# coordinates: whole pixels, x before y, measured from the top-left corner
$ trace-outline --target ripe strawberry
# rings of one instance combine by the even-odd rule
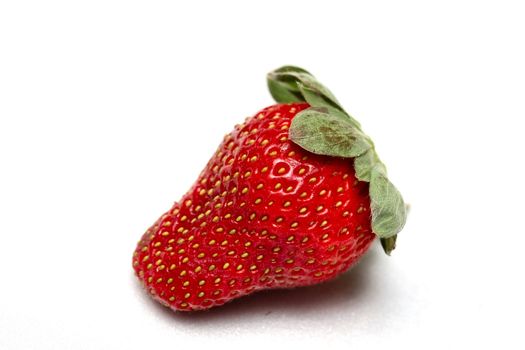
[[[302,113],[309,120],[309,112],[332,116],[340,112],[317,109],[317,107],[334,108],[325,102],[318,103],[312,95],[297,102],[287,100],[283,87],[291,91],[304,88],[304,77],[290,79],[289,74],[310,74],[295,67],[285,67],[275,72],[284,74],[284,82],[270,79],[270,90],[279,102],[294,102],[277,104],[263,110],[236,127],[223,141],[191,189],[150,227],[139,242],[133,257],[133,266],[138,277],[154,298],[175,310],[199,310],[221,305],[233,299],[261,289],[298,287],[317,283],[333,278],[348,269],[365,253],[374,239],[371,200],[379,196],[371,194],[375,168],[383,174],[383,168],[375,153],[367,155],[373,159],[371,167],[354,166],[347,158],[329,156],[317,145],[303,141],[309,138],[308,130],[300,127],[290,131],[294,118]],[[312,136],[325,133],[334,149],[345,143],[338,134],[318,130]],[[395,236],[391,230],[382,239],[388,253],[393,247]],[[328,91],[315,86],[310,89],[315,92],[317,97],[332,98]],[[355,157],[355,161],[374,148],[366,147]],[[356,176],[356,169],[364,179],[368,176],[369,181],[360,181]],[[359,143],[351,137],[350,148]],[[384,205],[379,209],[388,211],[391,207]]]

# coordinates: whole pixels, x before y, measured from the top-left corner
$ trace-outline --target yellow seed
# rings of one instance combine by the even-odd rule
[[[180,273],[180,276],[184,276],[188,273],[187,272],[186,270],[182,270]]]
[[[318,212],[323,210],[325,208],[321,205],[317,207],[316,210]]]
[[[287,192],[291,192],[293,189],[293,187],[292,186],[288,186],[285,191]]]
[[[185,203],[186,207],[187,207],[191,206],[192,202],[191,200],[186,200]]]
[[[284,221],[284,218],[280,217],[279,216],[276,220],[277,223],[280,223]]]
[[[206,283],[205,282],[204,280],[200,280],[198,284],[200,285],[198,286],[202,286]]]
[[[188,304],[186,303],[182,303],[181,302],[180,307],[184,308],[188,307]]]
[[[189,281],[185,281],[183,284],[184,288],[185,287],[189,286],[190,282]]]
[[[284,202],[283,206],[285,207],[289,207],[291,204],[291,202],[289,201],[285,201],[287,202]]]
[[[200,253],[196,256],[199,258],[203,258],[205,255],[205,253]]]
[[[321,190],[319,193],[320,196],[324,196],[327,192],[326,190]]]
[[[286,172],[286,168],[282,167],[278,170],[278,174],[284,174]]]
[[[217,227],[215,231],[219,233],[223,232],[225,230],[221,227],[218,227],[218,229]]]
[[[256,156],[252,156],[250,159],[251,162],[253,162],[257,161],[258,157]]]
[[[273,247],[273,252],[277,252],[276,253],[280,251],[282,249],[279,247],[275,247],[274,249]]]
[[[208,270],[211,271],[215,270],[216,266],[212,264],[212,265],[209,266]]]
[[[189,259],[188,257],[184,257],[182,260],[182,263],[186,263],[190,260]]]
[[[250,214],[250,218],[249,216],[250,220],[254,220],[256,216],[256,215],[257,214],[254,213]]]
[[[197,266],[194,271],[197,273],[201,271],[202,269],[202,267],[201,266]]]
[[[291,264],[295,261],[292,259],[287,259],[285,262],[289,264]]]
[[[320,238],[323,240],[327,239],[329,235],[327,233],[325,234]]]
[[[183,215],[180,220],[181,221],[186,221],[187,220],[187,216],[185,215]]]
[[[241,255],[242,258],[246,258],[249,254],[246,252],[245,252],[242,254]]]
[[[238,222],[240,222],[241,221],[243,217],[242,216],[238,216],[235,220]]]
[[[287,241],[289,241],[289,242],[294,240],[294,236],[292,235],[288,237]]]
[[[236,267],[237,271],[238,271],[242,269],[244,267],[242,266],[244,265],[240,264]]]
[[[349,216],[349,212],[348,211],[344,211],[343,213],[343,217],[345,217]]]
[[[249,177],[250,175],[251,177],[251,172],[249,171],[247,171],[244,175],[245,178]]]
[[[223,266],[223,269],[227,269],[230,265],[229,263],[225,263]]]
[[[302,243],[306,243],[309,239],[308,237],[304,237],[302,240]]]
[[[187,299],[192,295],[190,293],[186,293],[184,296],[185,299]]]
[[[269,153],[270,157],[271,155],[272,157],[277,155],[277,151],[273,151]]]
[[[309,183],[313,183],[317,181],[317,178],[315,177],[313,177],[309,179]]]
[[[246,248],[247,247],[251,246],[252,243],[249,241],[244,244]]]
[[[261,173],[264,173],[268,171],[268,167],[266,166],[261,169]]]
[[[339,201],[337,202],[336,202],[335,206],[338,207],[342,205],[342,203],[343,202]]]
[[[267,217],[269,216],[265,215],[261,217],[261,221],[265,221],[269,218]]]
[[[161,244],[161,242],[156,242],[154,245],[154,247],[159,247]]]
[[[220,279],[222,278],[218,277],[214,280],[214,284],[215,282],[216,284],[220,282],[222,280]]]
[[[265,145],[269,143],[269,140],[265,139],[261,142],[261,145],[265,146]]]
[[[277,190],[281,188],[282,186],[282,184],[281,183],[277,183],[274,188]]]
[[[302,192],[300,195],[301,198],[303,198],[307,196],[307,192]]]
[[[177,265],[174,264],[170,265],[169,269],[172,270],[173,270],[177,267],[175,266]]]
[[[246,187],[242,189],[244,190],[241,191],[242,194],[244,194],[248,193],[248,188]]]
[[[302,208],[298,211],[302,214],[306,212],[307,210],[307,208],[305,207]]]
[[[259,255],[255,258],[258,260],[259,260],[263,259],[263,255],[261,255],[263,254]]]
[[[236,229],[231,229],[229,232],[229,234],[235,234],[236,233]]]
[[[261,183],[259,183],[256,187],[256,189],[260,190],[261,189],[262,189],[264,185]]]
[[[322,227],[326,226],[327,225],[327,221],[325,220],[323,220],[320,225]]]
[[[200,298],[202,298],[205,294],[205,293],[201,291],[202,292],[199,292],[197,296]]]

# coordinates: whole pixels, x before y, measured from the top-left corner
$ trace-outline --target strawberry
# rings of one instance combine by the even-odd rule
[[[406,219],[406,210],[400,195],[390,182],[369,138],[363,134],[358,123],[343,110],[330,92],[316,81],[311,74],[297,67],[285,66],[271,73],[268,82],[272,94],[279,103],[264,109],[240,125],[227,135],[190,190],[146,231],[139,242],[133,256],[133,267],[139,279],[154,298],[172,309],[184,311],[207,309],[262,289],[306,286],[334,278],[356,263],[378,235],[387,254],[394,248],[395,240]]]

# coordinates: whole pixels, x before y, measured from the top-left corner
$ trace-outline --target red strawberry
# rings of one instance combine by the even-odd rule
[[[279,104],[266,108],[236,127],[232,133],[227,135],[191,189],[143,235],[132,258],[136,274],[153,297],[172,309],[185,311],[204,309],[223,304],[233,299],[261,289],[297,287],[318,283],[333,278],[348,269],[366,252],[376,235],[372,231],[373,209],[377,207],[372,187],[384,185],[382,181],[373,182],[375,167],[383,173],[383,167],[374,153],[366,157],[375,158],[365,172],[370,181],[361,181],[356,178],[357,169],[363,178],[363,167],[358,165],[357,159],[372,151],[370,147],[355,156],[356,167],[346,158],[314,154],[309,151],[324,154],[332,152],[318,152],[323,147],[306,140],[310,137],[307,130],[301,127],[291,130],[293,119],[301,113],[311,127],[311,114],[335,115],[333,105],[327,106],[326,101],[337,103],[328,91],[319,86],[310,88],[318,97],[327,98],[320,106],[306,90],[302,92],[304,102]],[[283,88],[292,93],[305,88],[303,79],[289,74],[311,74],[294,67],[285,67],[274,74],[283,73],[284,79],[270,79],[270,89],[279,102],[289,102]],[[313,136],[325,133],[334,149],[347,142],[339,139],[341,135],[318,130]],[[395,241],[395,232],[382,235],[385,249],[390,252]],[[380,211],[389,211],[391,207],[383,205]],[[350,148],[359,143],[351,140]]]

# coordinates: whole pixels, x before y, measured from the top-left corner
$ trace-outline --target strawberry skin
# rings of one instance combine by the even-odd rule
[[[276,104],[263,110],[236,127],[223,141],[191,189],[147,230],[138,244],[133,257],[133,267],[137,276],[152,296],[166,306],[181,311],[199,310],[221,305],[235,298],[263,289],[305,286],[331,279],[345,271],[365,253],[375,237],[371,227],[369,184],[356,179],[353,164],[346,159],[316,155],[305,150],[288,139],[288,130],[295,115],[310,106],[306,103]]]

